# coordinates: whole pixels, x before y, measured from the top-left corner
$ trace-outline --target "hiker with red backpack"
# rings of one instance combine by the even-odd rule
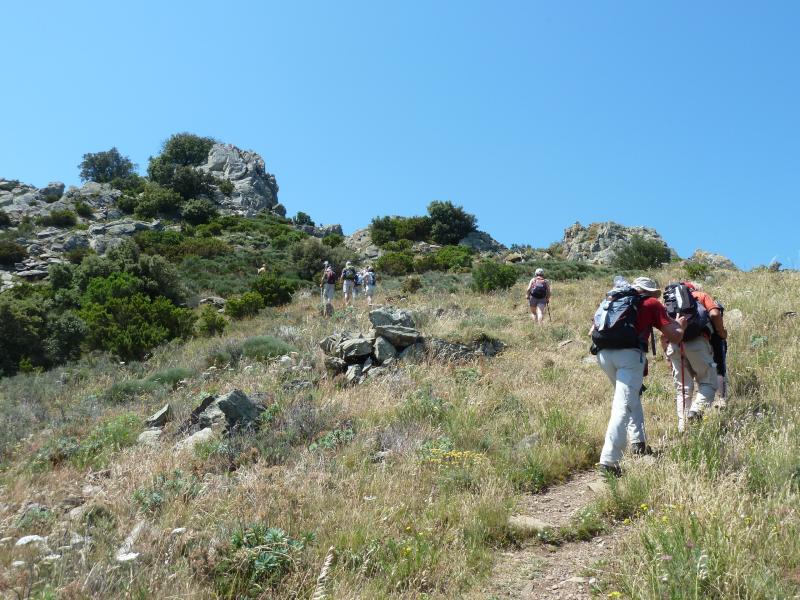
[[[320,284],[323,308],[325,316],[333,314],[333,301],[336,283],[337,279],[336,274],[329,262],[325,260],[324,264],[324,268]]]
[[[659,329],[670,342],[680,343],[686,322],[686,317],[681,316],[676,320],[669,317],[665,307],[658,299],[661,293],[658,284],[650,278],[639,277],[630,285],[623,278],[617,277],[614,285],[596,311],[591,329],[592,343],[592,353],[596,354],[598,363],[614,387],[614,394],[611,413],[599,464],[601,472],[617,476],[621,474],[619,463],[629,437],[632,453],[645,454],[649,452],[645,430],[641,394],[646,365],[645,355],[653,328]]]
[[[543,325],[544,321],[544,310],[548,308],[551,295],[551,289],[550,282],[544,276],[544,270],[541,268],[537,268],[533,277],[528,284],[526,291],[526,296],[528,300],[532,319],[539,325]]]
[[[687,324],[682,341],[666,343],[665,353],[672,363],[673,379],[676,390],[676,405],[678,417],[678,431],[683,432],[687,423],[701,420],[705,411],[714,403],[714,397],[719,386],[718,375],[718,368],[711,343],[712,335],[716,335],[721,342],[725,342],[727,335],[723,319],[721,306],[708,294],[699,289],[693,282],[675,282],[666,286],[664,294],[667,311],[670,316],[682,315],[687,318]]]

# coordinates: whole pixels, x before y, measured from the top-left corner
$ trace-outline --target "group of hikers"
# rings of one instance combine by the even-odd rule
[[[597,357],[597,362],[614,387],[612,408],[599,463],[600,471],[617,476],[621,474],[620,463],[624,449],[629,442],[633,454],[651,454],[652,450],[647,442],[641,396],[645,390],[644,379],[648,372],[647,349],[656,354],[655,328],[661,332],[661,346],[672,367],[679,431],[683,432],[689,424],[702,420],[704,413],[712,407],[723,409],[727,403],[727,332],[723,319],[724,307],[693,281],[672,282],[662,290],[655,280],[642,276],[629,283],[619,276],[595,313],[590,331],[593,352]],[[545,308],[549,311],[551,287],[542,269],[537,269],[526,290],[532,318],[537,324],[543,324]]]
[[[320,283],[322,302],[326,316],[333,313],[333,301],[337,282],[342,281],[343,301],[345,305],[353,305],[356,299],[363,293],[366,298],[368,306],[372,306],[377,284],[377,277],[371,264],[359,270],[348,260],[338,277],[332,265],[327,260],[323,264],[323,273]]]

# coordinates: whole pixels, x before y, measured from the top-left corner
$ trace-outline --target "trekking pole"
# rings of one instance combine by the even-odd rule
[[[547,306],[548,317],[550,322],[551,322],[552,325],[552,318],[549,305],[549,301],[546,306]]]
[[[684,352],[684,345],[681,341],[679,347],[680,348],[681,362],[681,382],[682,404],[682,416],[685,430],[686,426],[686,404],[685,383]]]

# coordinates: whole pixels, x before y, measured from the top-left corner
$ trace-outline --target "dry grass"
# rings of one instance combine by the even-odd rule
[[[225,339],[198,340],[159,350],[147,364],[74,367],[85,372],[59,388],[49,376],[25,376],[0,384],[0,406],[35,406],[40,413],[26,421],[26,434],[6,457],[1,475],[0,537],[39,532],[53,536],[90,535],[94,541],[84,551],[62,550],[62,559],[49,566],[24,556],[9,543],[0,545],[0,589],[31,590],[40,597],[158,597],[225,598],[231,588],[214,573],[238,529],[257,522],[280,529],[296,540],[310,533],[314,539],[291,557],[290,568],[253,597],[308,598],[314,593],[320,569],[333,546],[336,558],[327,573],[325,592],[332,598],[458,598],[488,574],[496,549],[510,542],[505,522],[517,495],[552,485],[597,461],[609,412],[611,389],[597,366],[582,362],[588,355],[587,331],[590,317],[609,281],[556,284],[551,323],[535,329],[520,289],[490,296],[457,293],[416,294],[407,301],[428,335],[466,339],[485,332],[508,343],[505,354],[470,365],[407,365],[386,377],[347,389],[324,378],[316,342],[334,329],[369,330],[365,307],[338,312],[332,320],[318,319],[316,298],[300,299],[288,308],[233,324]],[[678,439],[668,363],[659,358],[651,370],[645,407],[651,444],[664,450],[656,465],[631,464],[617,491],[596,509],[630,532],[624,556],[602,592],[640,598],[687,597],[750,598],[792,597],[800,564],[798,499],[797,372],[797,320],[781,317],[794,306],[800,281],[796,274],[720,274],[705,286],[728,306],[744,312],[743,324],[731,329],[731,387],[740,392],[728,414],[710,417],[700,431]],[[275,419],[258,434],[191,454],[173,454],[171,432],[202,396],[236,388],[264,394],[275,407]],[[32,457],[51,440],[69,436],[83,441],[102,420],[131,411],[144,418],[167,400],[177,413],[160,447],[109,448],[106,474],[67,460],[45,469],[32,469]],[[286,374],[277,365],[244,359],[204,380],[201,375],[213,350],[255,335],[276,335],[290,342],[313,369],[309,374]],[[113,406],[94,399],[116,382],[180,366],[196,374],[174,392],[167,387]],[[142,555],[127,566],[115,564],[114,552],[140,518],[148,525],[134,549]],[[68,520],[69,498],[91,495],[92,519]],[[20,523],[20,510],[31,501],[48,508],[53,517],[43,522]],[[303,376],[314,381],[313,391],[286,391],[283,383]],[[329,432],[347,430],[338,443],[311,444]],[[154,490],[163,492],[145,508],[140,498]],[[25,570],[10,566],[19,559],[29,561]],[[38,395],[28,403],[20,390]],[[87,482],[100,488],[85,493]],[[685,572],[694,563],[694,580]]]

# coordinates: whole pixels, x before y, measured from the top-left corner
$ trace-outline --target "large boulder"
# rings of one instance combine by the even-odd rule
[[[382,363],[397,356],[397,350],[387,339],[381,336],[377,336],[375,341],[373,354],[377,363]]]
[[[701,249],[697,249],[689,259],[689,261],[703,264],[715,269],[732,270],[738,270],[738,268],[732,260],[722,255],[705,251]]]
[[[561,245],[564,256],[570,260],[607,265],[613,263],[619,250],[629,244],[634,235],[639,236],[648,240],[655,240],[666,245],[659,233],[654,228],[642,227],[629,227],[613,222],[593,223],[586,227],[577,222],[565,230]],[[671,255],[677,256],[674,250],[670,248]]]
[[[417,342],[404,349],[399,355],[399,359],[411,363],[421,363],[426,359],[427,355],[425,343]]]
[[[262,411],[261,407],[252,402],[248,396],[240,390],[233,390],[227,394],[217,397],[199,416],[199,425],[204,428],[219,423],[224,419],[229,429],[237,427],[241,428],[252,426],[258,419]]]
[[[420,337],[419,331],[410,327],[406,327],[397,325],[380,325],[375,327],[376,336],[381,336],[387,340],[397,348],[405,348],[415,343]]]
[[[372,340],[361,338],[352,338],[343,341],[336,347],[336,354],[342,359],[349,363],[359,362],[373,353]]]
[[[463,344],[435,338],[427,340],[427,345],[432,359],[435,359],[444,362],[462,362],[477,358],[473,349]]]
[[[415,328],[416,326],[413,316],[409,311],[394,308],[390,306],[387,306],[370,311],[369,315],[369,319],[374,327],[389,325],[400,326],[410,328]]]
[[[230,144],[215,143],[211,148],[206,163],[198,168],[220,180],[230,181],[234,190],[228,195],[217,189],[215,199],[221,206],[241,214],[250,215],[265,211],[278,212],[278,187],[275,177],[266,171],[264,160],[255,152],[242,150]]]
[[[488,233],[481,231],[474,231],[469,234],[459,241],[459,245],[465,246],[479,253],[499,253],[507,251],[506,247],[492,238]]]
[[[355,253],[359,256],[366,259],[374,259],[379,257],[383,252],[378,246],[373,243],[368,227],[356,231],[349,236],[345,237],[344,246]]]

